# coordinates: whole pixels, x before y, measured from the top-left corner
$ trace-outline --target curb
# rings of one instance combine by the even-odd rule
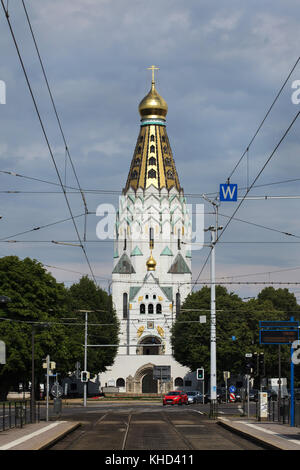
[[[52,438],[47,442],[43,444],[39,447],[34,450],[45,450],[47,449],[56,443],[70,433],[74,431],[81,426],[81,423],[79,422],[77,423],[76,423],[71,427],[58,435]]]
[[[278,444],[276,444],[266,437],[261,437],[245,431],[241,429],[238,425],[235,425],[231,422],[224,421],[222,418],[218,418],[217,423],[219,425],[232,432],[236,434],[241,435],[249,440],[253,441],[260,444],[269,449],[274,450],[286,450],[286,449]]]

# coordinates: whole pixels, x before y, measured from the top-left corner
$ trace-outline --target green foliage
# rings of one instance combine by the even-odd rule
[[[273,296],[273,302],[264,295],[258,296],[258,299],[252,299],[245,303],[238,295],[228,292],[223,286],[216,286],[216,310],[217,360],[218,379],[219,383],[223,382],[222,371],[228,370],[233,375],[244,374],[245,353],[264,352],[267,373],[269,377],[278,377],[278,346],[272,345],[263,346],[259,344],[259,320],[282,320],[288,318],[284,312],[274,306],[276,293]],[[177,361],[193,370],[203,366],[209,375],[210,367],[210,288],[204,286],[202,289],[189,295],[182,306],[181,313],[174,323],[171,340],[174,351],[174,356]],[[289,377],[289,346],[282,346],[282,373]],[[207,318],[205,325],[198,323],[199,316],[205,314]],[[185,323],[189,321],[196,321],[196,323]]]
[[[88,344],[118,344],[119,340],[118,338],[119,326],[116,313],[112,307],[112,299],[107,293],[98,287],[87,277],[82,277],[78,283],[71,286],[68,292],[68,307],[73,317],[77,317],[77,322],[82,322],[81,326],[72,328],[72,336],[71,340],[72,344],[73,359],[74,367],[76,361],[80,360],[83,368],[84,324],[85,315],[84,311],[88,310],[88,326]],[[88,347],[88,370],[92,373],[96,373],[105,371],[106,367],[113,364],[117,351],[117,347]]]
[[[35,365],[35,374],[37,382],[43,382],[45,373],[42,364],[43,360],[49,354],[52,361],[56,362],[57,370],[62,376],[75,368],[75,363],[79,360],[83,366],[84,348],[84,315],[77,311],[81,309],[97,310],[89,314],[88,323],[110,323],[110,326],[95,326],[89,327],[89,344],[118,344],[118,324],[116,315],[112,308],[111,299],[106,292],[98,287],[86,277],[82,278],[79,283],[67,289],[53,278],[38,261],[27,258],[21,260],[15,256],[9,256],[0,259],[0,295],[5,295],[12,301],[1,307],[0,314],[0,338],[6,343],[6,365],[0,365],[0,400],[5,398],[10,387],[21,382],[25,383],[31,380],[32,336],[34,331]],[[116,353],[116,348],[108,348],[96,349],[92,348],[88,350],[89,371],[95,373],[105,370],[106,366],[112,364]],[[78,326],[70,326],[63,323],[82,323]],[[70,319],[75,317],[75,321]]]

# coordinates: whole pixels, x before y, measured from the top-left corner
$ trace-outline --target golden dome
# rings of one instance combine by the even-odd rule
[[[151,254],[149,259],[148,259],[146,263],[147,269],[149,271],[155,271],[156,265],[157,264],[155,260],[152,255],[152,251],[151,249]]]
[[[155,88],[155,83],[156,82],[152,81],[151,89],[147,95],[142,100],[139,105],[139,112],[142,119],[161,119],[165,120],[167,114],[168,108],[166,101],[161,97]]]

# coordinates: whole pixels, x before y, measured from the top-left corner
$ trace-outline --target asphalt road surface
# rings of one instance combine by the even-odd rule
[[[189,450],[263,450],[260,446],[223,428],[208,417],[204,408],[199,405],[176,407],[164,407],[160,405],[120,405],[92,407],[84,409],[74,408],[64,411],[62,419],[81,421],[82,426],[55,444],[51,449],[56,450],[172,450],[180,451]]]

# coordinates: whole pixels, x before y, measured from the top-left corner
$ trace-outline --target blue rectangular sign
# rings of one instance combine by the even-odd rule
[[[237,184],[220,184],[220,201],[237,201],[237,193],[238,191]]]

